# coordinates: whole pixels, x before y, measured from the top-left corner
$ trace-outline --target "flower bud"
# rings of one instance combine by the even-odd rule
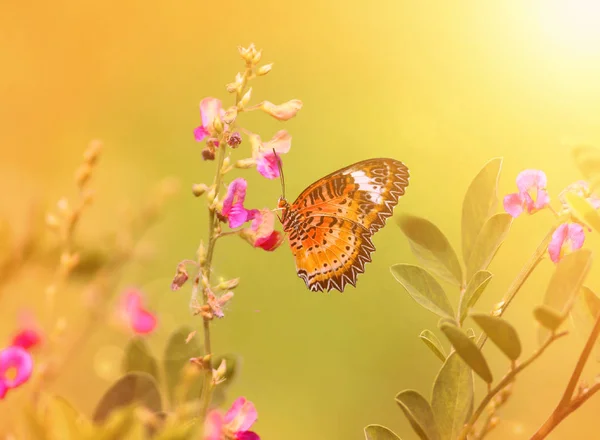
[[[272,69],[273,63],[272,63],[261,66],[257,69],[256,74],[258,76],[263,76],[269,73]]]
[[[223,130],[223,123],[219,115],[217,115],[219,114],[215,115],[213,122],[213,127],[216,133],[221,133]]]
[[[259,63],[262,56],[262,49],[257,51],[256,51],[253,57],[252,58],[252,64],[256,65]]]
[[[223,115],[223,120],[226,124],[230,124],[234,121],[237,116],[237,107],[233,106],[226,110],[224,116]]]
[[[303,106],[302,100],[294,99],[279,105],[276,105],[268,101],[264,101],[261,105],[261,109],[265,112],[277,119],[281,121],[286,121],[294,117]]]
[[[91,175],[92,168],[90,164],[86,162],[80,166],[76,172],[75,176],[75,180],[78,187],[81,188],[85,186]]]
[[[70,206],[68,201],[67,198],[63,197],[57,203],[57,207],[59,211],[59,213],[63,215],[67,215],[70,211]]]
[[[85,162],[90,165],[94,165],[97,161],[100,155],[103,146],[102,142],[98,140],[93,140],[90,144],[85,152],[83,157]]]
[[[189,278],[189,276],[183,263],[180,263],[177,267],[176,275],[174,277],[171,284],[171,290],[176,291],[180,289],[185,283]]]
[[[206,249],[204,246],[203,242],[201,242],[197,251],[198,262],[200,266],[203,266],[205,264],[206,260]]]
[[[209,147],[205,147],[202,151],[202,156],[203,160],[208,161],[210,160],[211,161],[215,159],[215,153],[214,149]]]
[[[235,168],[242,169],[248,169],[253,167],[257,165],[255,159],[251,158],[245,158],[247,159],[242,159],[237,161],[234,165]]]
[[[243,96],[238,104],[238,108],[244,108],[249,102],[251,98],[252,88],[249,88],[248,90]]]
[[[192,192],[195,197],[198,197],[202,195],[208,190],[208,186],[204,184],[194,184],[192,187]]]
[[[238,286],[240,281],[240,279],[239,278],[235,278],[233,279],[220,282],[217,286],[218,289],[223,290],[232,290]]]
[[[58,228],[60,225],[60,221],[54,214],[50,213],[48,213],[45,220],[46,224],[49,228],[54,229]]]
[[[242,143],[242,139],[240,133],[238,132],[233,132],[229,137],[227,141],[228,145],[232,148],[236,148]]]

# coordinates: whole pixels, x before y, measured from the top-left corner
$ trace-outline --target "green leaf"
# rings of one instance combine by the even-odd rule
[[[598,232],[600,232],[600,215],[597,211],[584,197],[572,192],[567,192],[564,196],[571,213],[579,220],[593,228]]]
[[[497,195],[497,190],[499,175],[502,164],[502,158],[495,158],[487,162],[473,180],[468,188],[463,202],[462,215],[462,245],[463,259],[466,264],[469,261],[473,247],[484,224],[489,217],[494,214],[498,200]]]
[[[521,355],[521,344],[517,333],[513,326],[503,319],[501,318],[482,313],[471,313],[470,316],[482,329],[494,344],[510,359],[514,361]]]
[[[600,299],[592,290],[585,286],[582,286],[582,289],[584,301],[590,314],[594,321],[600,312]]]
[[[78,411],[67,401],[61,397],[56,396],[48,399],[46,403],[45,425],[47,438],[54,440],[67,440],[71,439],[75,440],[79,439],[84,435],[83,428],[84,419]]]
[[[399,393],[396,397],[396,401],[402,410],[420,439],[425,440],[440,440],[440,437],[430,404],[421,394],[414,390],[406,390]]]
[[[421,264],[433,274],[449,282],[459,286],[462,284],[462,270],[457,255],[448,240],[438,227],[426,219],[409,215],[402,215],[399,220],[399,224],[402,230],[409,240],[409,243],[413,252]]]
[[[568,313],[575,297],[579,292],[582,286],[584,280],[590,270],[592,259],[592,252],[587,249],[580,249],[563,257],[558,263],[547,288],[544,300],[544,304],[558,311],[562,314]]]
[[[452,440],[456,439],[473,411],[473,377],[471,368],[459,357],[457,353],[452,352],[442,366],[435,380],[432,393],[432,409],[440,435],[442,440]]]
[[[467,276],[469,280],[477,271],[486,270],[499,248],[504,241],[509,231],[512,221],[512,217],[506,213],[498,213],[487,219],[481,229],[480,233],[477,237],[471,251],[466,270]]]
[[[168,395],[171,402],[173,403],[175,399],[176,390],[183,378],[183,374],[184,368],[190,363],[190,359],[194,357],[198,357],[203,355],[203,351],[196,338],[192,338],[187,344],[186,341],[188,335],[193,331],[189,328],[183,327],[172,333],[167,343],[164,356],[164,369]],[[195,398],[199,396],[201,392],[203,375],[199,374],[191,383],[185,383],[189,387],[184,396],[179,397],[186,399]]]
[[[152,355],[146,343],[142,338],[137,337],[130,340],[125,350],[122,367],[123,373],[134,372],[143,372],[148,374],[155,378],[158,383],[160,381],[159,377],[157,360]]]
[[[403,264],[397,264],[391,267],[391,271],[396,280],[401,284],[415,301],[425,308],[442,317],[453,319],[454,312],[445,292],[439,283],[424,269],[418,266]]]
[[[365,427],[364,431],[366,440],[401,440],[400,437],[386,427],[380,425],[372,424]]]
[[[108,389],[97,405],[93,417],[94,422],[99,423],[103,422],[115,409],[129,406],[134,403],[141,405],[152,411],[157,412],[162,410],[162,403],[160,394],[156,382],[153,377],[145,373],[134,372],[126,374]]]
[[[592,189],[597,189],[600,184],[600,149],[595,147],[582,145],[573,148],[573,156],[577,166]]]
[[[565,317],[551,307],[545,305],[541,305],[534,308],[534,316],[537,321],[545,328],[551,331],[555,331],[561,324],[564,321]]]
[[[446,336],[460,357],[487,383],[491,383],[493,379],[492,374],[486,361],[476,344],[459,328],[455,326],[443,323],[440,328]]]
[[[440,360],[445,361],[446,355],[443,347],[439,340],[435,335],[435,334],[428,330],[424,330],[420,333],[419,337],[425,344]]]
[[[470,308],[474,307],[476,303],[492,278],[492,274],[484,269],[475,273],[471,278],[467,286],[464,294],[461,298],[459,306],[459,319],[461,324],[463,323]]]

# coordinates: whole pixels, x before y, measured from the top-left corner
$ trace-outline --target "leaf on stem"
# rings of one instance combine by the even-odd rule
[[[413,299],[423,307],[442,317],[453,318],[454,312],[444,290],[431,274],[421,267],[407,264],[397,264],[391,267],[391,271],[396,280],[402,285]]]
[[[514,327],[502,318],[482,313],[471,313],[469,316],[477,323],[490,339],[510,360],[517,360],[521,353],[521,345],[519,337]]]
[[[459,318],[461,325],[465,318],[470,308],[474,307],[483,292],[491,280],[492,278],[492,274],[484,269],[475,273],[471,278],[461,299],[459,306]]]
[[[467,265],[466,273],[469,280],[478,271],[487,269],[498,250],[506,238],[512,223],[512,216],[506,213],[498,213],[487,219],[481,229],[473,245]]]
[[[545,328],[553,332],[561,325],[565,318],[565,317],[551,307],[545,305],[541,305],[534,308],[534,316],[538,323]]]
[[[432,393],[432,410],[442,440],[452,440],[456,439],[473,411],[473,377],[471,368],[461,359],[457,353],[452,352],[442,366],[435,380]]]
[[[157,360],[153,357],[147,344],[142,338],[137,337],[130,340],[125,350],[125,353],[122,364],[122,369],[123,373],[135,372],[134,371],[147,373],[153,377],[158,382],[160,381],[159,376]]]
[[[460,328],[446,323],[442,323],[440,328],[446,336],[458,354],[473,370],[477,374],[487,383],[491,383],[493,379],[492,374],[486,360],[474,341],[471,340]]]
[[[167,388],[168,396],[172,403],[175,398],[176,389],[182,379],[184,367],[190,364],[190,358],[202,356],[203,350],[196,338],[192,338],[189,342],[185,342],[192,329],[183,327],[172,333],[167,343],[163,360],[164,364],[165,380]],[[191,396],[198,397],[201,392],[203,374],[199,376],[190,387],[187,391],[187,397]]]
[[[389,429],[385,427],[380,425],[372,424],[365,427],[364,431],[366,440],[401,440],[399,436],[398,436],[393,432]]]
[[[572,215],[598,232],[600,232],[600,215],[597,211],[584,197],[572,192],[567,192],[564,196],[570,211],[571,211]]]
[[[457,255],[446,237],[438,227],[426,219],[409,215],[402,215],[399,220],[400,227],[409,240],[410,247],[417,258],[422,265],[433,274],[444,280],[459,286],[462,284],[462,270]]]
[[[419,337],[425,344],[440,360],[445,361],[446,357],[445,351],[441,343],[434,333],[426,329],[420,333]]]
[[[502,164],[502,158],[494,158],[485,164],[478,174],[474,178],[468,188],[463,201],[462,214],[462,245],[463,259],[466,264],[469,261],[474,244],[484,224],[489,217],[494,214],[498,202],[497,193],[498,180]]]
[[[396,395],[396,401],[409,421],[412,427],[421,440],[440,440],[440,436],[430,404],[421,394],[414,390],[405,390]]]

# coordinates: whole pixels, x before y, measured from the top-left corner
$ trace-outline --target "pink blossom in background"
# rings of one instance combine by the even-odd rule
[[[545,173],[540,170],[533,170],[529,169],[521,172],[517,177],[516,181],[518,189],[517,193],[508,194],[503,201],[505,211],[514,217],[518,217],[522,212],[526,211],[530,214],[549,206],[550,198],[546,190],[547,180]]]
[[[194,136],[196,141],[201,141],[205,138],[215,133],[214,126],[214,121],[216,116],[223,118],[225,111],[223,110],[221,101],[216,98],[209,97],[203,99],[200,104],[200,109],[202,124],[194,130]]]
[[[568,252],[572,252],[582,247],[585,240],[585,235],[583,227],[577,223],[562,223],[554,232],[548,247],[548,252],[552,261],[557,264],[563,256]]]
[[[600,209],[600,198],[593,193],[592,193],[588,183],[582,180],[573,183],[567,186],[558,196],[560,200],[564,207],[567,207],[568,205],[565,198],[565,194],[569,192],[575,193],[581,197],[585,198],[590,205],[595,209]]]
[[[224,416],[216,410],[211,411],[207,416],[205,426],[204,440],[220,440],[224,439],[231,440],[261,440],[258,435],[249,429],[257,421],[257,412],[254,404],[243,397],[239,397],[233,404]]]
[[[12,389],[16,388],[28,381],[31,376],[33,369],[33,360],[30,353],[22,347],[16,346],[10,346],[0,351],[0,399],[4,398],[7,392]]]
[[[156,316],[145,308],[143,301],[143,295],[139,290],[133,289],[128,289],[123,294],[119,308],[119,313],[122,319],[129,328],[138,334],[146,334],[150,333],[156,328],[157,322]]]
[[[249,220],[250,211],[244,208],[243,204],[246,196],[247,184],[246,180],[242,178],[237,178],[230,183],[228,187],[226,196],[223,201],[223,207],[220,213],[228,220],[229,228],[236,228],[240,226],[244,223]]]
[[[258,172],[263,176],[269,179],[274,179],[280,176],[278,161],[277,157],[275,153],[279,156],[288,153],[291,147],[291,135],[285,130],[279,130],[269,141],[262,143],[259,136],[255,135],[251,137],[251,142],[253,146],[253,155],[255,159]]]
[[[14,336],[12,340],[12,345],[21,347],[27,350],[36,346],[41,342],[41,336],[39,332],[33,329],[23,329]]]

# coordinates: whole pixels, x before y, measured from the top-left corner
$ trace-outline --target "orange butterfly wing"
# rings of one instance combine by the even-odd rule
[[[372,235],[384,226],[386,219],[393,214],[393,209],[408,185],[409,174],[406,166],[400,162],[392,159],[369,159],[341,169],[317,181],[304,190],[284,215],[283,222],[284,230],[289,233],[290,247],[295,258],[298,276],[304,280],[308,288],[313,291],[328,291],[332,289],[343,291],[346,284],[355,285],[358,274],[364,272],[364,265],[371,261],[371,254],[375,249],[371,239]]]

